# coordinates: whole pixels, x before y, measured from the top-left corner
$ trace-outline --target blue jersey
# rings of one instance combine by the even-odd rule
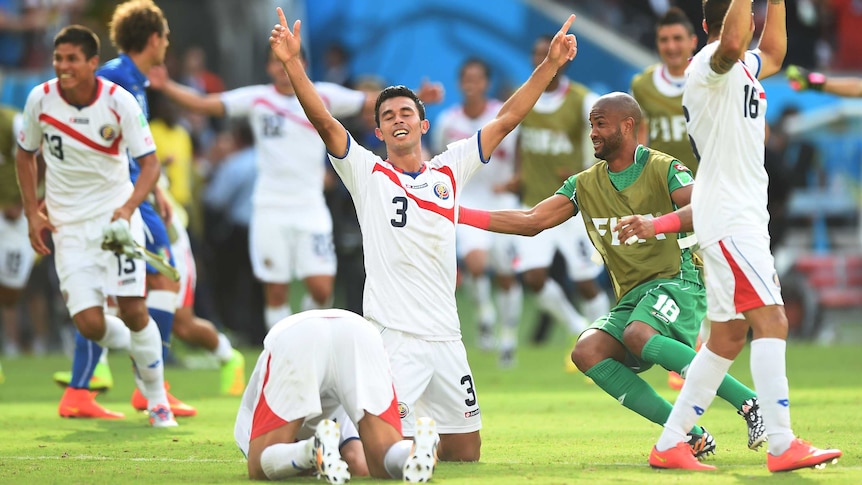
[[[109,61],[96,71],[96,75],[107,79],[119,85],[131,93],[137,100],[145,116],[149,119],[149,113],[146,92],[146,88],[149,84],[149,80],[138,68],[132,60],[125,54],[120,54],[118,57]],[[130,163],[130,173],[132,182],[135,183],[140,171],[138,164],[133,158],[129,157]]]
[[[97,70],[96,74],[117,84],[131,93],[137,100],[145,116],[149,119],[149,113],[146,92],[146,88],[149,84],[149,80],[126,54],[120,54],[117,58],[110,60]],[[147,228],[146,248],[152,252],[160,254],[168,258],[171,264],[174,265],[174,261],[170,251],[170,243],[165,226],[158,214],[149,202],[145,200],[139,208]],[[129,156],[130,176],[133,183],[137,181],[140,169],[135,159]],[[147,273],[153,273],[157,272],[151,265],[147,264]]]

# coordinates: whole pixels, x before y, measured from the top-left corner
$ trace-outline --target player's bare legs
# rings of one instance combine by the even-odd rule
[[[0,317],[2,317],[3,327],[4,353],[9,357],[14,357],[20,349],[18,309],[16,304],[20,298],[21,290],[10,288],[0,285]]]
[[[175,337],[187,343],[201,347],[211,352],[215,351],[219,342],[218,331],[210,321],[197,317],[194,313],[193,307],[188,307],[182,307],[177,309],[175,315],[173,333]]]
[[[469,277],[468,290],[477,311],[478,345],[481,350],[491,351],[495,346],[494,327],[497,317],[492,301],[490,281],[485,272],[488,261],[488,251],[481,249],[474,249],[465,255],[464,261]]]
[[[474,432],[458,434],[440,434],[440,442],[438,446],[438,456],[441,461],[452,461],[475,462],[480,459],[481,440],[479,430]]]
[[[387,453],[391,447],[403,439],[400,432],[394,426],[378,416],[371,414],[366,411],[363,418],[359,421],[358,426],[359,433],[367,459],[367,468],[372,477],[381,478],[391,478],[387,471],[384,462]]]
[[[270,478],[264,472],[261,462],[261,454],[270,446],[276,444],[295,444],[296,436],[304,421],[301,419],[286,423],[286,424],[252,439],[249,444],[247,463],[249,478],[256,480],[269,480]],[[277,477],[272,477],[272,479],[277,479]]]
[[[263,282],[265,305],[265,312],[264,312],[266,328],[270,329],[281,320],[291,315],[291,310],[288,301],[289,287],[289,283],[283,283]]]
[[[304,280],[308,294],[312,298],[310,303],[306,297],[302,310],[328,308],[331,304],[331,300],[335,279],[333,275],[312,275],[306,277]],[[306,308],[311,305],[315,306],[311,308]]]

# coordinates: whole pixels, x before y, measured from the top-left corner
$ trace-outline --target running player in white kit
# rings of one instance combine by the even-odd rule
[[[769,246],[767,199],[768,176],[764,168],[766,93],[758,80],[779,72],[787,48],[784,1],[769,0],[766,23],[757,50],[747,52],[754,30],[750,0],[708,0],[704,2],[704,27],[709,37],[707,45],[690,61],[683,98],[683,107],[692,148],[700,163],[691,202],[692,220],[704,262],[708,315],[713,324],[709,338],[689,366],[686,380],[648,462],[654,467],[712,470],[716,467],[698,462],[687,445],[685,435],[709,407],[725,374],[746,342],[749,330],[754,331],[751,346],[751,371],[768,439],[767,468],[773,472],[823,465],[841,456],[841,450],[820,450],[795,436],[790,425],[789,392],[785,364],[786,342],[788,327],[778,278]],[[679,232],[681,224],[677,216],[671,232]],[[674,217],[674,212],[660,218]]]
[[[378,97],[375,109],[376,135],[386,144],[389,160],[384,160],[358,145],[332,115],[308,78],[300,55],[299,20],[289,30],[283,12],[278,8],[280,24],[275,26],[269,39],[274,53],[282,62],[306,114],[326,144],[332,164],[353,197],[362,230],[367,276],[364,300],[364,315],[380,329],[394,374],[404,436],[415,436],[415,415],[428,415],[436,421],[441,435],[439,453],[441,460],[472,461],[479,460],[481,417],[474,384],[461,336],[454,295],[456,274],[455,233],[461,187],[482,166],[507,134],[519,124],[559,69],[577,54],[575,36],[566,33],[575,17],[571,16],[552,40],[546,59],[502,107],[496,118],[469,139],[461,141],[427,162],[422,159],[421,137],[430,129],[423,105],[414,92],[403,86],[388,87]]]
[[[94,74],[99,62],[99,39],[93,32],[85,27],[73,25],[62,29],[54,39],[53,65],[58,77],[32,89],[25,106],[23,126],[18,136],[17,169],[24,208],[29,224],[30,243],[39,254],[51,252],[42,239],[45,231],[52,233],[56,254],[56,269],[67,308],[78,330],[83,336],[108,348],[128,348],[142,385],[141,391],[147,399],[151,425],[159,427],[176,426],[164,389],[161,339],[156,323],[148,316],[145,299],[145,264],[141,261],[101,249],[103,235],[144,244],[144,228],[138,207],[153,187],[159,172],[159,163],[147,120],[134,97],[121,87]],[[36,151],[41,147],[46,164],[46,192],[47,215],[39,209],[36,197]],[[116,295],[123,320],[103,314],[106,295]],[[133,186],[129,176],[129,156],[135,157],[142,168],[138,180]],[[66,393],[90,393],[88,389],[69,388]]]
[[[500,320],[500,365],[505,368],[514,364],[514,353],[517,342],[517,329],[521,316],[523,291],[514,274],[516,236],[486,232],[470,226],[459,225],[456,231],[456,245],[458,257],[463,260],[467,270],[467,286],[476,310],[479,334],[479,346],[483,351],[496,349],[494,334],[496,323]],[[490,68],[484,61],[472,57],[461,65],[459,78],[464,100],[462,104],[453,106],[441,113],[432,132],[432,146],[435,153],[441,153],[452,143],[472,136],[496,116],[503,103],[496,99],[487,97],[490,79]],[[517,195],[507,190],[507,184],[514,176],[517,132],[507,135],[493,153],[494,170],[479,170],[462,192],[462,205],[472,207],[470,204],[489,210],[513,209],[519,206]],[[491,292],[491,282],[486,272],[490,267],[496,275],[497,291],[496,312]]]

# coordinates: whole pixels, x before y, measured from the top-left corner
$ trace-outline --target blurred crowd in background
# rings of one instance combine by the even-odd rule
[[[260,344],[264,335],[262,290],[252,273],[248,255],[248,231],[255,174],[253,139],[246,123],[213,119],[184,111],[154,91],[150,98],[152,130],[173,197],[189,212],[189,230],[198,261],[197,313],[232,332],[238,344]],[[223,0],[211,2],[174,0],[160,3],[171,25],[171,45],[166,63],[171,78],[202,93],[216,93],[250,83],[267,82],[263,61],[275,5],[300,4],[297,8],[313,9],[314,2],[234,2]],[[106,35],[106,23],[117,2],[101,0],[0,0],[0,90],[2,103],[22,108],[29,88],[54,76],[51,66],[53,36],[64,26],[78,22],[94,29],[102,37],[103,61],[114,56]],[[862,72],[862,0],[787,0],[788,32],[792,33],[786,62],[810,68],[840,72]],[[0,312],[4,359],[26,352],[37,354],[61,351],[71,324],[60,296],[51,256],[39,260],[20,305]],[[699,0],[560,0],[556,3],[625,36],[648,52],[655,49],[655,20],[673,5],[683,8],[698,27],[701,17]],[[790,144],[786,121],[794,112],[788,109],[772,126],[767,163],[771,164],[774,240],[779,245],[787,227],[786,210],[792,189],[817,184],[820,153],[810,144]],[[327,181],[327,197],[335,225],[335,240],[339,267],[336,283],[336,305],[361,313],[361,298],[364,276],[360,231],[349,194],[333,172]],[[353,72],[350,61],[352,53],[338,43],[323,47],[324,55],[312,60],[316,79],[374,92],[389,84],[376,72]],[[361,117],[344,122],[357,141],[385,156],[384,146],[373,136],[374,120]],[[224,52],[230,50],[231,35],[256,36],[256,53],[235,63],[225,60]],[[212,7],[193,20],[187,13],[208,3],[225,7],[219,16]],[[766,2],[759,2],[755,22],[762,22]],[[232,15],[245,5],[259,14]],[[18,326],[8,324],[11,312],[17,314]],[[224,26],[234,20],[238,23],[232,34]],[[217,62],[209,57],[220,52]],[[206,28],[211,23],[222,27]]]

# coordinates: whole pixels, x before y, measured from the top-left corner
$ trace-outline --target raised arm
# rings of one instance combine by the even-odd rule
[[[343,156],[347,153],[348,136],[344,127],[329,113],[311,81],[306,74],[300,55],[301,42],[300,37],[301,22],[296,20],[293,27],[293,32],[288,29],[283,10],[279,7],[277,11],[280,22],[273,27],[269,41],[274,54],[282,63],[292,83],[296,96],[309,120],[318,132],[325,144],[329,152],[338,156]]]
[[[862,78],[846,77],[828,77],[821,73],[817,72],[812,72],[799,66],[789,65],[785,73],[793,89],[798,91],[808,89],[829,93],[845,97],[862,97]]]
[[[552,39],[547,56],[536,68],[526,82],[514,92],[510,98],[504,103],[494,120],[490,121],[482,130],[480,143],[484,154],[490,155],[506,135],[510,133],[524,118],[530,111],[543,92],[562,66],[574,59],[577,53],[577,42],[575,36],[567,33],[576,15],[571,15]]]
[[[786,9],[784,0],[769,0],[766,19],[758,46],[761,56],[762,66],[759,75],[760,80],[776,73],[781,69],[787,50]]]
[[[555,194],[528,210],[506,210],[486,211],[461,207],[459,213],[459,223],[469,225],[493,232],[533,236],[546,229],[554,227],[564,222],[576,214],[574,205],[566,196]]]
[[[722,74],[727,73],[741,57],[748,47],[750,39],[751,15],[751,5],[750,0],[732,0],[725,17],[720,35],[719,45],[710,60],[710,66],[715,73]]]
[[[150,87],[163,93],[169,98],[186,109],[199,113],[211,116],[221,117],[225,115],[225,108],[223,103],[219,94],[215,94],[203,95],[192,89],[182,85],[170,79],[164,66],[155,66],[148,72],[148,77],[150,81]]]

